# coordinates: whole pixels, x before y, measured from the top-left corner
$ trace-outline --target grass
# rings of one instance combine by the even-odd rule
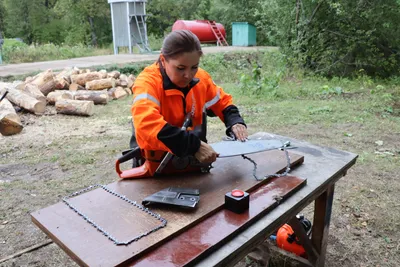
[[[15,40],[5,39],[5,42],[2,48],[2,54],[4,63],[11,64],[23,63],[28,62],[34,62],[67,59],[71,58],[91,56],[106,55],[113,54],[112,49],[108,48],[101,49],[83,45],[80,44],[72,46],[66,45],[45,44],[37,45],[33,44],[29,45]]]
[[[395,266],[400,259],[398,254],[400,215],[395,210],[399,208],[397,193],[400,189],[398,169],[400,165],[400,79],[375,80],[360,74],[352,79],[340,78],[328,79],[317,76],[305,76],[301,70],[292,68],[282,55],[277,52],[260,52],[256,53],[226,53],[203,56],[202,67],[209,71],[216,83],[233,96],[247,124],[250,133],[265,131],[287,136],[317,144],[353,152],[359,155],[357,163],[336,185],[327,266]],[[16,224],[15,232],[24,232],[28,219],[21,215],[15,216],[7,210],[36,210],[56,202],[63,196],[92,184],[114,182],[116,177],[113,167],[114,161],[127,146],[131,132],[130,117],[131,98],[127,98],[96,107],[95,116],[82,118],[58,115],[52,116],[33,117],[34,124],[27,125],[22,134],[0,139],[0,164],[8,174],[22,170],[33,176],[34,182],[13,176],[9,182],[0,183],[0,191],[6,201],[0,203],[0,219],[5,220],[21,221],[21,225]],[[55,252],[59,258],[56,265],[71,265],[71,261],[60,251],[47,251],[45,247],[37,257],[38,262],[46,261],[50,266]],[[212,117],[209,121],[209,141],[219,141],[224,132],[223,123]],[[121,66],[107,66],[108,70],[118,69],[125,73],[138,73],[145,65],[141,63]],[[11,248],[18,247],[19,238],[11,234],[6,236]],[[25,264],[22,258],[15,261],[16,266]],[[37,197],[26,199],[28,195],[34,193]],[[32,236],[37,239],[39,235],[36,231]],[[45,169],[35,175],[40,167]]]
[[[13,64],[44,61],[68,59],[72,58],[105,55],[109,55],[113,54],[113,44],[100,48],[93,47],[81,44],[73,45],[56,45],[51,43],[47,44],[34,44],[28,45],[20,41],[13,39],[5,39],[2,49],[2,58],[5,64]],[[154,36],[150,34],[148,41],[150,45],[150,49],[153,51],[160,51],[162,44],[162,39]],[[118,49],[120,53],[128,53],[129,51],[127,47],[122,47]],[[135,53],[140,53],[139,47],[133,47],[132,52]]]

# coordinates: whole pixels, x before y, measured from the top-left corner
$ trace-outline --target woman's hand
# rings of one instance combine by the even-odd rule
[[[248,136],[247,128],[242,124],[234,124],[231,129],[237,139],[243,142],[246,141],[246,140]]]
[[[219,155],[217,154],[211,146],[206,143],[202,141],[201,142],[200,146],[198,150],[194,155],[199,162],[204,163],[210,163],[214,162]]]

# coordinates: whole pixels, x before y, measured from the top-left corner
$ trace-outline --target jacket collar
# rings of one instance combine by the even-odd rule
[[[166,73],[166,72],[162,64],[160,58],[157,63],[159,66],[162,77],[163,83],[163,89],[166,90],[176,89],[181,91],[186,95],[190,90],[192,88],[201,81],[197,78],[193,78],[190,82],[188,86],[189,87],[183,88],[179,87],[172,82]]]

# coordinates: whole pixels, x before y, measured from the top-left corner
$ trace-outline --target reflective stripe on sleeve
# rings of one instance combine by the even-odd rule
[[[205,103],[204,109],[208,109],[209,108],[215,104],[220,100],[220,89],[219,87],[216,95],[217,96],[212,97],[214,98],[209,101]]]
[[[140,100],[145,99],[149,100],[153,102],[157,105],[160,106],[160,103],[158,99],[157,99],[153,96],[147,93],[141,93],[143,94],[139,94],[134,98],[133,103],[133,104]]]

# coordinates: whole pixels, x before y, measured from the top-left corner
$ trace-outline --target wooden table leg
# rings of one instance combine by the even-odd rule
[[[330,222],[332,210],[332,206],[334,193],[334,183],[323,193],[315,200],[314,214],[314,218],[312,230],[312,239],[311,239],[313,246],[316,250],[319,255],[318,260],[316,264],[317,267],[323,267],[325,264],[325,259],[328,239]]]
[[[300,222],[296,217],[292,217],[292,218],[288,223],[292,228],[294,232],[299,240],[299,242],[304,248],[307,254],[308,258],[310,262],[315,267],[318,261],[319,255],[318,253],[313,246],[312,243],[303,226]]]

